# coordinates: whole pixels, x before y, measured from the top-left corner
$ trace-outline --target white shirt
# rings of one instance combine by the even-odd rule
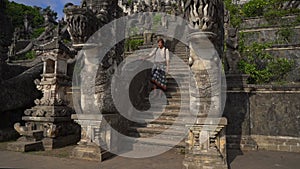
[[[169,50],[164,47],[162,49],[158,48],[154,48],[150,54],[149,55],[149,56],[153,56],[154,62],[166,62],[166,60],[169,61]]]

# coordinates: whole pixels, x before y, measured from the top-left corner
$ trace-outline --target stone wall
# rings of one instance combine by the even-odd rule
[[[300,26],[294,26],[296,27],[286,28],[264,28],[260,28],[248,30],[241,30],[241,32],[243,32],[245,39],[245,44],[250,44],[254,42],[261,43],[269,43],[271,42],[275,44],[282,45],[286,44],[293,45],[300,44],[300,39],[298,38],[300,35]],[[282,31],[289,31],[289,35],[286,38],[289,40],[285,40],[285,37],[283,37],[284,32]]]
[[[236,89],[229,89],[227,93],[227,99],[224,116],[228,118],[227,136],[229,148],[254,149],[261,149],[285,151],[300,152],[300,108],[299,104],[300,96],[300,86],[267,86],[247,85],[244,90]]]
[[[276,20],[272,19],[268,20],[264,18],[259,17],[253,18],[251,18],[245,19],[241,25],[241,29],[259,28],[272,27],[270,26],[274,27],[282,25],[290,25],[292,23],[298,22],[297,21],[298,16],[294,15],[290,16],[286,16],[281,18],[276,18]]]
[[[247,47],[248,46],[255,42],[263,44],[269,43],[273,45],[265,50],[275,58],[285,58],[291,60],[293,60],[295,64],[293,70],[289,72],[286,80],[296,82],[300,81],[300,79],[298,75],[300,70],[300,39],[298,38],[300,35],[300,23],[299,16],[294,16],[293,15],[274,19],[256,18],[252,18],[244,20],[240,28],[241,37],[243,37],[244,43]]]

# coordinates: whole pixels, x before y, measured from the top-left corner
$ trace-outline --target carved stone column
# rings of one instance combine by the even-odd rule
[[[73,149],[71,157],[75,158],[101,161],[112,155],[109,151],[118,152],[118,135],[116,131],[121,132],[127,127],[124,127],[126,124],[115,108],[111,94],[111,85],[112,75],[116,67],[122,60],[120,45],[116,45],[110,49],[107,53],[103,53],[109,43],[105,44],[100,43],[106,40],[109,41],[113,38],[111,35],[121,31],[110,29],[104,35],[97,31],[107,24],[122,15],[118,10],[117,0],[84,0],[80,6],[70,5],[66,5],[64,9],[66,16],[66,20],[68,24],[68,30],[72,38],[73,46],[79,51],[77,61],[80,70],[76,70],[78,81],[72,92],[77,114],[71,117],[81,126],[81,139],[77,146]],[[91,37],[94,40],[88,41]],[[96,57],[100,55],[104,58]]]
[[[188,36],[190,51],[189,63],[193,74],[190,85],[190,110],[193,114],[197,114],[197,120],[195,124],[188,124],[187,126],[190,131],[187,141],[185,160],[183,161],[184,168],[189,169],[199,168],[200,169],[208,168],[215,169],[227,169],[225,127],[227,124],[227,119],[222,117],[222,102],[224,102],[222,95],[222,89],[223,85],[222,76],[222,67],[221,63],[224,53],[223,49],[224,41],[224,6],[222,0],[198,0],[194,1],[184,1],[184,17],[189,21],[191,29],[190,33]]]

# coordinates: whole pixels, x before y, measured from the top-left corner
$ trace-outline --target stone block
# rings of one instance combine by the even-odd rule
[[[19,142],[9,143],[7,147],[8,150],[13,151],[23,152],[34,151],[40,151],[44,150],[44,149],[43,145],[41,141],[37,141],[39,142]]]
[[[114,155],[105,150],[102,150],[99,146],[95,145],[78,145],[80,146],[76,146],[72,151],[72,152],[70,156],[71,158],[80,159],[88,160],[93,161],[98,161],[100,162],[113,156]]]
[[[77,134],[70,135],[54,138],[44,138],[42,141],[42,142],[44,146],[45,150],[51,150],[57,148],[59,148],[70,145],[75,144],[80,140],[80,136],[79,133]]]
[[[22,141],[26,142],[27,141],[31,142],[38,141],[42,140],[43,136],[43,131],[39,130],[34,130],[30,131],[25,131],[20,133],[24,136],[22,138],[21,136],[18,140],[18,141]]]

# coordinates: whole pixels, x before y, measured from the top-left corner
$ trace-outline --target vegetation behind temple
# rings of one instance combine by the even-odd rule
[[[11,2],[7,0],[6,0],[7,4],[7,8],[6,12],[10,17],[12,21],[14,28],[19,27],[23,27],[24,25],[24,17],[27,16],[30,23],[33,28],[39,28],[44,22],[43,13],[49,12],[53,19],[57,19],[57,13],[52,10],[49,6],[43,9],[43,8],[35,6],[28,6],[21,4],[19,4],[13,1]]]
[[[21,31],[22,33],[19,38],[19,39],[23,39],[27,40],[36,38],[40,35],[45,31],[44,25],[44,19],[43,15],[47,13],[52,18],[50,19],[56,20],[57,18],[57,13],[52,10],[49,6],[45,8],[43,8],[35,6],[29,6],[17,3],[13,1],[11,2],[7,0],[5,0],[7,5],[6,11],[5,11],[8,16],[10,17],[13,27],[12,32],[13,32],[17,29]],[[31,59],[35,58],[35,55],[33,51],[30,51],[24,55],[19,57],[15,57],[14,59]],[[24,27],[25,27],[24,23],[25,17],[27,17],[29,29],[28,32],[24,32]]]
[[[231,26],[243,29],[242,24],[246,19],[258,17],[267,21],[267,24],[263,25],[259,25],[259,27],[277,27],[278,29],[275,36],[281,37],[271,42],[246,41],[252,32],[240,32],[239,39],[239,51],[242,55],[242,59],[239,64],[239,68],[242,72],[250,75],[249,82],[253,84],[278,83],[284,83],[289,72],[295,69],[296,61],[286,58],[290,58],[289,56],[279,57],[272,56],[266,49],[270,49],[276,45],[293,45],[292,37],[295,36],[294,27],[300,24],[300,9],[296,6],[291,5],[292,1],[290,0],[252,0],[242,5],[237,5],[232,3],[232,0],[225,0],[225,4],[230,14],[230,20]],[[288,22],[282,17],[292,15],[297,17],[292,22]]]

